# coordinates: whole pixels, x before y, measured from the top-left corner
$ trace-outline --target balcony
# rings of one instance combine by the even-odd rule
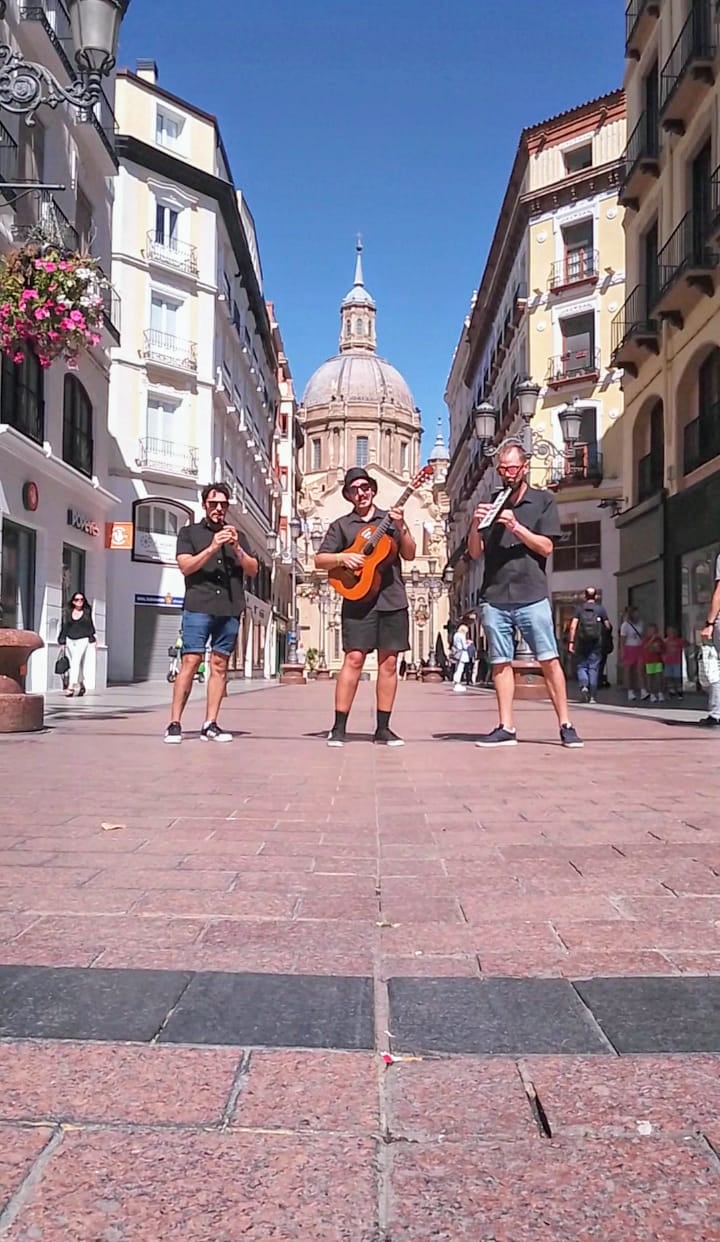
[[[546,381],[549,386],[555,389],[572,384],[596,383],[599,378],[600,370],[600,351],[593,348],[573,350],[549,359],[548,370]]]
[[[513,299],[513,306],[512,311],[513,323],[515,327],[519,326],[527,309],[528,301],[527,283],[521,281],[516,288]]]
[[[720,246],[720,165],[712,175],[711,182],[711,200],[710,219],[708,231],[708,240],[712,242],[716,245]]]
[[[120,345],[121,307],[121,299],[114,287],[108,283],[104,287],[102,291],[103,305],[103,319],[106,329],[114,340],[116,344]],[[99,274],[107,281],[103,268],[98,268]]]
[[[637,210],[644,195],[652,182],[657,180],[660,174],[660,155],[659,126],[657,114],[644,112],[640,117],[629,138],[623,157],[624,168],[619,195],[619,201],[622,206]]]
[[[558,473],[559,477],[555,478],[555,486],[564,487],[586,483],[596,486],[603,480],[603,469],[602,454],[597,443],[576,443],[568,453]]]
[[[660,322],[648,315],[648,293],[646,285],[638,285],[629,295],[618,314],[613,319],[611,327],[611,359],[614,367],[623,368],[630,376],[637,377],[639,368],[650,355],[659,353],[660,341]]]
[[[7,129],[0,122],[0,192],[12,206],[15,200],[15,195],[13,191],[4,190],[2,184],[8,182],[13,183],[19,181],[18,145]]]
[[[711,10],[710,0],[696,0],[676,42],[660,74],[660,119],[663,126],[669,133],[684,134],[687,124],[695,113],[700,102],[714,82],[717,53],[717,40],[715,34],[715,20]]]
[[[639,59],[643,48],[647,43],[660,11],[660,0],[629,0],[626,9],[625,17],[626,21],[626,35],[625,52],[626,58]]]
[[[72,78],[76,77],[74,54],[69,14],[63,0],[35,0],[35,3],[20,3],[19,15],[22,22],[36,24],[28,27],[26,34],[31,50],[41,61],[46,58],[46,43],[49,39],[67,74]]]
[[[118,167],[118,163],[116,151],[116,138],[118,127],[114,112],[104,91],[102,90],[94,109],[78,110],[76,114],[78,123],[82,125],[89,125],[94,127],[102,142],[112,167],[107,170],[108,175],[114,175]]]
[[[702,418],[698,417],[684,426],[683,433],[683,474],[687,475],[720,455],[720,402],[716,402],[704,412]]]
[[[198,451],[196,447],[184,445],[151,437],[147,437],[139,441],[139,453],[136,464],[145,469],[157,471],[162,473],[196,478],[199,472]]]
[[[596,284],[599,277],[599,260],[598,251],[591,249],[578,249],[567,252],[563,258],[552,265],[547,287],[553,294],[558,294],[570,288],[584,284]]]
[[[655,453],[649,452],[637,461],[637,502],[640,503],[658,494],[664,488],[664,472],[662,458],[658,458]]]
[[[198,276],[197,250],[195,246],[175,239],[166,238],[164,234],[152,229],[147,235],[146,248],[146,254],[148,261],[178,273],[194,277]]]
[[[141,356],[148,361],[163,366],[195,374],[197,370],[197,348],[195,343],[178,338],[173,335],[152,329],[144,331],[144,344]]]
[[[667,320],[677,327],[683,326],[685,316],[703,296],[713,297],[716,280],[716,273],[720,256],[711,248],[707,241],[709,225],[697,211],[689,211],[683,218],[659,253],[658,258],[659,295],[651,309],[654,316]]]

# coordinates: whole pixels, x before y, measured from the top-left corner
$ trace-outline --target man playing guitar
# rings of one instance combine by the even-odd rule
[[[336,682],[335,705],[335,721],[326,741],[330,747],[342,747],[345,743],[347,722],[367,654],[377,650],[378,669],[377,686],[377,726],[373,741],[386,746],[399,746],[405,744],[388,726],[397,688],[397,656],[409,648],[408,602],[400,568],[400,560],[413,561],[416,554],[415,541],[405,525],[402,509],[393,509],[388,512],[393,524],[388,532],[397,545],[399,554],[384,569],[379,593],[358,601],[343,600],[342,611],[343,665]],[[315,560],[316,569],[329,572],[343,565],[346,569],[359,569],[363,564],[363,555],[346,551],[367,524],[380,522],[386,512],[374,506],[378,483],[363,468],[353,467],[346,472],[342,494],[353,506],[351,512],[333,521],[330,525]]]

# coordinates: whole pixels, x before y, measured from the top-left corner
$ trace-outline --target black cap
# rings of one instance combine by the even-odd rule
[[[367,481],[372,488],[373,494],[377,494],[377,481],[369,475],[365,469],[360,467],[352,467],[346,471],[343,484],[343,494],[345,494],[349,486],[359,480]]]

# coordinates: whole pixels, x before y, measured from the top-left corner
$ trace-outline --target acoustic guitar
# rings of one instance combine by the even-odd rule
[[[380,591],[384,569],[398,557],[398,543],[387,533],[392,524],[389,513],[378,522],[369,522],[361,529],[351,545],[345,552],[361,554],[364,558],[364,565],[356,571],[342,566],[328,571],[328,581],[343,598],[350,601],[371,600]],[[430,464],[421,469],[402,493],[393,508],[402,508],[412,493],[417,490],[433,476],[434,470]]]

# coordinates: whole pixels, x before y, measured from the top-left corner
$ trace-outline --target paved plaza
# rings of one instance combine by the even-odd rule
[[[160,744],[167,713],[146,697],[53,706],[45,734],[0,738],[0,1238],[20,1242],[486,1242],[720,1241],[720,740],[681,718],[662,720],[627,712],[576,710],[585,750],[562,751],[547,704],[520,705],[517,722],[522,745],[496,753],[476,750],[471,739],[495,724],[494,700],[484,691],[454,697],[445,686],[403,685],[392,724],[409,742],[402,751],[373,748],[372,686],[362,684],[344,751],[325,747],[333,687],[315,684],[231,694],[222,721],[238,735],[232,745],[200,745],[201,697],[188,708],[188,736],[180,748]]]

